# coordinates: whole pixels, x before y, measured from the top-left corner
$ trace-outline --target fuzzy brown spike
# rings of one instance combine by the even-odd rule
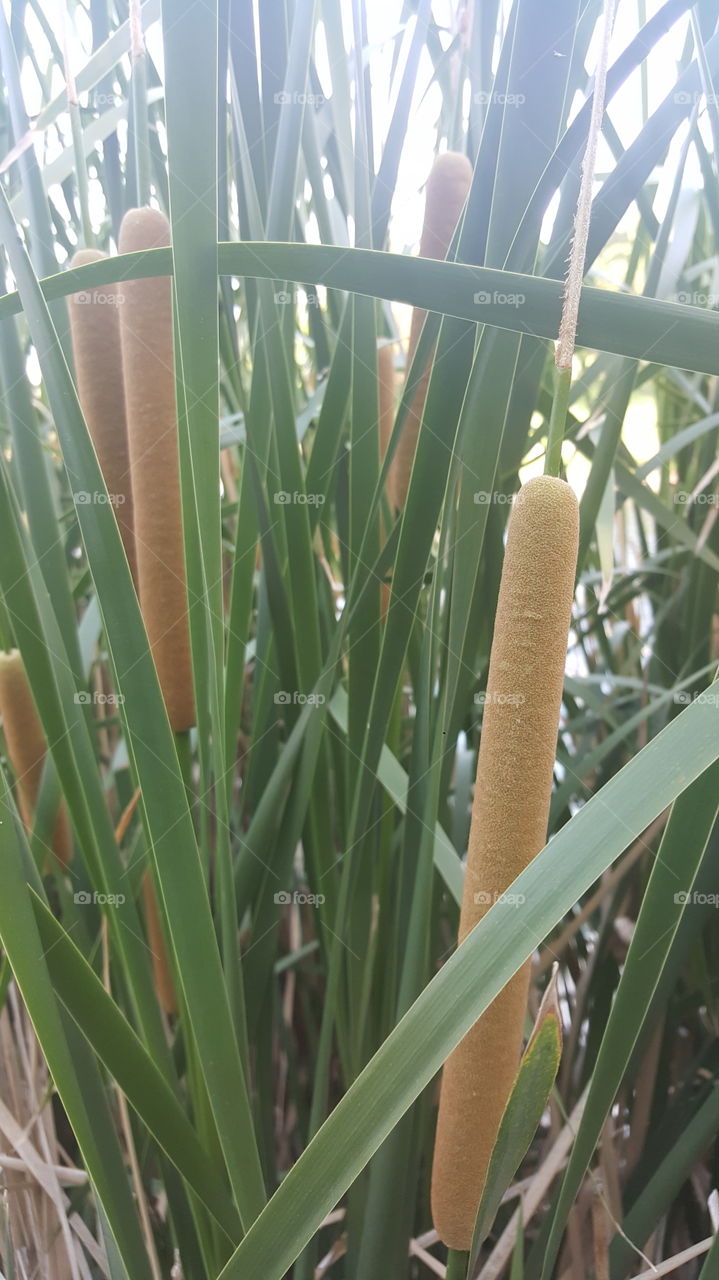
[[[28,831],[32,829],[35,810],[39,793],[47,748],[47,744],[20,652],[16,649],[9,652],[0,652],[0,705],[8,757],[16,779],[16,797],[20,814]],[[62,866],[67,866],[72,856],[72,838],[67,810],[63,800],[59,808],[52,835],[52,853]]]
[[[472,175],[471,163],[463,153],[445,152],[435,160],[427,182],[424,223],[420,244],[420,256],[442,260],[446,257],[471,185]],[[404,509],[433,362],[430,358],[417,386],[404,423],[393,462],[393,488],[396,508]],[[409,371],[427,312],[423,308],[413,308],[407,358],[407,368]]]
[[[545,476],[530,480],[520,492],[511,515],[497,608],[480,745],[459,934],[459,944],[544,846],[546,838],[578,545],[578,504],[572,489],[562,480]],[[432,1178],[433,1224],[444,1243],[454,1250],[469,1250],[491,1152],[519,1064],[530,971],[528,962],[508,983],[446,1061],[443,1072]]]
[[[167,276],[124,281],[120,315],[126,411],[133,495],[139,599],[171,726],[175,732],[186,730],[195,724],[179,475],[178,434],[174,366],[171,283]],[[119,248],[124,253],[170,245],[170,226],[163,213],[148,207],[126,212],[120,229]]]
[[[122,291],[116,283],[83,291],[69,296],[68,304],[79,401],[93,442],[122,537],[133,579],[137,585],[137,571],[133,524],[133,507],[126,419],[118,304]],[[77,251],[69,264],[70,269],[106,259],[107,255],[91,249]]]

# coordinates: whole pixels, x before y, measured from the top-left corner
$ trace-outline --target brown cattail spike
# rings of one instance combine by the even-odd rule
[[[35,810],[41,783],[47,744],[29,684],[20,651],[0,652],[0,706],[8,757],[16,779],[16,797],[21,817],[28,831],[32,829]],[[67,810],[63,801],[60,806],[53,830],[51,848],[53,856],[65,867],[70,862],[72,854],[72,840]]]
[[[481,737],[459,935],[459,944],[542,848],[546,838],[578,545],[578,504],[572,489],[562,480],[545,476],[530,480],[520,492],[511,515],[496,616]],[[432,1180],[432,1209],[435,1228],[448,1248],[468,1251],[491,1152],[519,1064],[529,979],[529,962],[514,976],[448,1058],[443,1071]]]
[[[122,345],[126,411],[132,481],[139,599],[171,726],[177,733],[195,724],[179,478],[178,435],[174,369],[171,282],[167,277],[125,280],[119,309]],[[170,226],[162,212],[149,208],[129,210],[120,228],[119,249],[124,253],[170,245]]]
[[[424,222],[420,245],[420,256],[442,260],[446,257],[471,185],[472,169],[467,156],[456,152],[445,152],[435,160],[427,182]],[[417,386],[406,417],[393,462],[394,476],[394,499],[398,509],[404,508],[428,388],[432,364],[430,359]],[[406,368],[410,368],[427,312],[420,308],[413,308]]]
[[[145,873],[142,883],[148,944],[150,948],[156,993],[161,1006],[167,1014],[175,1014],[177,1010],[177,999],[153,883],[149,873]]]
[[[133,521],[133,508],[123,380],[118,304],[121,293],[117,284],[88,289],[72,295],[68,300],[72,343],[79,399],[98,458],[113,509],[117,519],[133,580],[137,582]],[[71,269],[102,260],[108,255],[86,248],[76,253],[69,264]]]

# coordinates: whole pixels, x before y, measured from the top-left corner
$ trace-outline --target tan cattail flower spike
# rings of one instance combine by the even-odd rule
[[[572,489],[562,480],[545,476],[530,480],[520,492],[511,515],[496,616],[481,737],[459,935],[459,944],[545,845],[578,546],[578,504]],[[443,1072],[432,1181],[432,1209],[435,1228],[446,1245],[455,1250],[469,1250],[492,1147],[518,1069],[527,1001],[529,964],[522,966],[448,1058]]]

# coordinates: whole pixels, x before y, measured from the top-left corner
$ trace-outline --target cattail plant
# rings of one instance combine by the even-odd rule
[[[139,599],[171,726],[175,732],[187,731],[195,722],[180,495],[177,417],[174,367],[171,284],[169,278],[130,279],[123,284],[123,299],[119,308],[127,424],[132,481]],[[119,250],[124,253],[170,245],[170,227],[164,215],[153,208],[130,209],[122,221],[119,238]]]
[[[449,151],[440,155],[435,161],[427,182],[424,221],[420,244],[420,256],[440,260],[446,257],[470,188],[472,173],[470,162],[464,154]],[[417,385],[405,419],[393,462],[392,492],[396,507],[401,510],[405,504],[430,377],[432,362],[430,357]],[[423,309],[414,307],[412,314],[406,368],[410,368],[427,312]]]
[[[571,487],[561,479],[545,476],[532,479],[521,489],[511,515],[498,601],[479,753],[459,935],[459,944],[545,844],[578,548],[578,503]],[[453,1250],[468,1251],[491,1153],[519,1064],[529,980],[529,962],[518,971],[447,1059],[443,1071],[432,1180],[432,1210],[435,1227],[442,1241]]]
[[[133,506],[124,394],[118,303],[121,295],[116,284],[74,293],[68,300],[72,343],[79,401],[94,445],[123,541],[133,580],[138,582],[133,525]],[[107,255],[92,249],[83,249],[76,253],[69,264],[71,269],[104,259]]]
[[[8,757],[16,778],[16,796],[20,814],[27,830],[31,831],[41,783],[47,748],[46,740],[19,649],[14,649],[8,652],[0,652],[0,706]],[[51,838],[51,852],[62,866],[67,866],[72,856],[72,838],[67,810],[63,800],[59,807]]]

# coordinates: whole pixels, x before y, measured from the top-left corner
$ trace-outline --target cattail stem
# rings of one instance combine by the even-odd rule
[[[545,475],[553,477],[558,477],[560,473],[562,449],[571,388],[571,368],[561,369],[555,367],[555,379],[554,394],[549,426],[547,450],[545,460]]]
[[[531,480],[521,489],[510,517],[489,668],[459,930],[459,944],[545,845],[578,545],[578,504],[572,489],[562,480],[545,476]],[[441,1239],[450,1249],[469,1250],[492,1150],[519,1065],[529,981],[529,964],[522,966],[447,1059],[443,1073],[432,1176],[433,1223]]]
[[[469,1261],[469,1252],[450,1249],[448,1255],[445,1276],[445,1280],[467,1280],[467,1273]]]
[[[130,0],[129,12],[131,47],[133,138],[133,155],[135,170],[137,205],[142,206],[149,200],[151,184],[150,165],[149,132],[147,114],[147,59],[142,26],[142,20],[140,0]]]

